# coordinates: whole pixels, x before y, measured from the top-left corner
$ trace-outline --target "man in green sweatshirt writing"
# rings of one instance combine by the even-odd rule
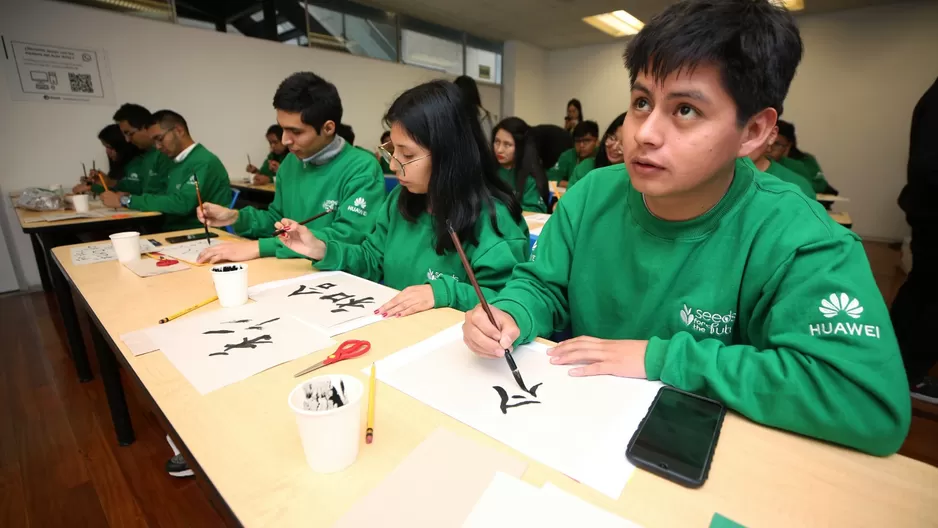
[[[300,221],[324,211],[334,211],[307,225],[319,239],[358,243],[370,231],[376,214],[385,199],[384,180],[380,167],[371,153],[354,147],[335,133],[343,112],[341,100],[335,86],[311,72],[298,72],[285,79],[278,88],[273,99],[279,125],[283,128],[283,143],[291,153],[282,162],[275,181],[275,197],[266,211],[249,207],[236,211],[216,202],[206,204],[199,218],[211,227],[233,226],[237,234],[259,240],[214,245],[201,253],[198,262],[243,261],[263,257],[295,258],[301,256],[286,247],[273,235],[275,222],[288,218]]]
[[[140,211],[156,211],[164,214],[163,231],[170,231],[201,227],[195,213],[199,203],[194,183],[198,181],[202,199],[208,201],[231,203],[231,194],[228,173],[218,158],[204,147],[192,139],[187,123],[181,115],[170,110],[161,110],[154,114],[148,132],[155,145],[172,163],[167,176],[165,192],[136,194],[110,191],[102,194],[101,198],[104,205],[115,208],[122,207]]]
[[[249,163],[246,168],[246,172],[253,174],[253,185],[263,185],[271,183],[274,180],[280,165],[289,152],[287,148],[282,142],[283,129],[277,123],[268,127],[265,137],[269,145],[269,153],[262,164],[259,168]]]
[[[803,52],[802,42],[792,15],[769,0],[685,0],[669,7],[653,19],[628,43],[625,56],[631,82],[630,104],[623,128],[626,175],[615,165],[595,171],[604,173],[581,181],[566,194],[542,232],[530,261],[516,266],[512,278],[493,302],[494,326],[479,307],[466,314],[464,340],[479,356],[500,357],[506,349],[571,325],[574,337],[548,352],[554,365],[574,365],[572,376],[611,375],[651,379],[714,398],[756,422],[881,455],[895,453],[907,434],[911,411],[905,375],[887,310],[875,283],[859,237],[834,223],[815,200],[757,169],[747,157],[767,141]]]

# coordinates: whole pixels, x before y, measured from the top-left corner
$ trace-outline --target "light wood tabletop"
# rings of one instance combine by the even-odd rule
[[[238,181],[232,180],[229,186],[244,190],[260,191],[265,192],[274,193],[276,189],[274,183],[270,183],[261,185],[256,185],[252,183],[246,183],[243,181]]]
[[[746,526],[934,526],[938,491],[938,469],[898,455],[878,458],[757,425],[731,412],[726,417],[707,484],[693,491],[637,469],[620,498],[614,501],[380,382],[378,386],[374,444],[362,444],[358,460],[341,474],[317,475],[307,467],[293,414],[287,406],[287,396],[299,381],[292,374],[324,358],[333,348],[317,351],[201,397],[160,351],[135,358],[118,338],[121,334],[153,325],[162,317],[215,295],[208,267],[142,279],[115,261],[73,267],[67,246],[53,251],[75,288],[119,348],[125,363],[176,431],[230,509],[245,526],[329,526],[388,475],[431,432],[440,426],[524,460],[529,464],[523,479],[536,485],[551,482],[599,506],[646,526],[707,526],[715,511]],[[350,338],[369,340],[373,347],[367,355],[331,365],[328,372],[350,374],[366,382],[360,371],[371,363],[462,321],[464,314],[450,309],[438,309],[404,318],[380,322],[334,338],[337,343]],[[250,285],[307,274],[312,270],[309,261],[266,258],[249,262]],[[219,307],[214,303],[193,313],[205,313]]]
[[[848,212],[838,212],[828,211],[830,217],[835,220],[838,224],[849,227],[852,226],[853,222]]]
[[[817,200],[823,202],[846,202],[850,201],[849,198],[843,197],[838,195],[819,193],[815,195]]]
[[[71,214],[76,212],[72,209],[67,209],[52,211],[35,211],[16,207],[16,212],[21,228],[26,232],[50,228],[107,222],[111,222],[131,218],[140,218],[162,216],[160,212],[145,212],[122,209],[116,210],[104,207],[100,202],[92,202],[90,212],[105,215],[85,218],[77,218],[51,222],[38,219],[49,214]]]

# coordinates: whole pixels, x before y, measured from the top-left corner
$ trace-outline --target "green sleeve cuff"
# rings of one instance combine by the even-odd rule
[[[318,269],[324,271],[330,271],[337,270],[340,264],[341,256],[341,250],[336,242],[332,241],[326,241],[326,251],[323,259],[317,262],[318,261],[313,260],[313,265]]]
[[[507,299],[499,300],[492,303],[493,305],[507,313],[513,318],[520,331],[520,337],[514,342],[514,346],[519,346],[533,341],[537,336],[535,331],[532,317],[525,307],[520,303],[516,301]]]
[[[277,238],[260,238],[258,240],[260,257],[270,257],[275,256],[280,245]]]
[[[250,222],[249,215],[243,214],[243,211],[240,211],[237,219],[232,225],[232,227],[237,234],[241,234],[247,231],[251,228]]]
[[[431,287],[434,297],[434,308],[448,307],[451,306],[452,301],[450,298],[448,290],[442,278],[442,277],[436,280],[428,281],[428,283]]]
[[[664,340],[657,337],[652,337],[648,341],[645,353],[645,362],[646,378],[653,381],[660,380],[661,374],[663,369],[669,342],[669,340]]]

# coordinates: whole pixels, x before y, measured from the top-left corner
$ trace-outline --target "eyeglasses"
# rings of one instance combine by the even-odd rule
[[[776,142],[769,145],[769,149],[774,150],[782,150],[788,147],[789,145],[788,143]]]
[[[152,139],[156,142],[162,142],[166,135],[174,131],[174,129],[170,129],[168,130],[164,130],[161,134],[154,136],[152,136]]]
[[[405,162],[399,161],[387,148],[391,143],[390,141],[378,146],[378,151],[382,158],[389,166],[394,171],[394,163],[401,169],[402,176],[406,175],[403,166],[428,158],[430,154]]]

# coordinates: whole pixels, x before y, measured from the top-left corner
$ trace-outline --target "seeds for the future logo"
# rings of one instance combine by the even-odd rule
[[[682,322],[696,332],[711,336],[720,336],[729,335],[732,331],[736,317],[736,312],[731,310],[726,314],[717,313],[699,309],[693,309],[686,304],[684,304],[680,314]]]

